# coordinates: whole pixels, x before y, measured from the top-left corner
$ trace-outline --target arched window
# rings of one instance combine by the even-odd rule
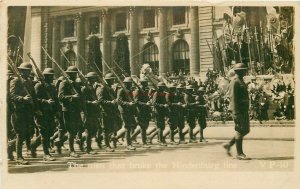
[[[151,67],[154,73],[157,74],[159,70],[158,52],[158,48],[156,44],[152,42],[148,42],[150,43],[145,44],[143,48],[143,63],[145,64],[149,64]]]
[[[178,74],[180,73],[184,74],[188,74],[190,72],[190,68],[189,63],[190,65],[189,52],[189,47],[186,41],[185,41],[181,39],[174,43],[173,50],[174,72]]]
[[[74,51],[73,50],[69,50],[65,52],[65,55],[68,60],[68,61],[64,59],[65,61],[65,68],[69,67],[70,66],[76,66],[76,60],[77,62],[76,57],[76,55]]]

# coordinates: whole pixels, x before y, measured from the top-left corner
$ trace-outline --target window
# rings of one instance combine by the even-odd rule
[[[177,7],[173,8],[173,25],[176,25],[185,24],[185,7]]]
[[[69,20],[65,21],[65,28],[64,37],[74,37],[75,35],[75,25],[74,20]]]
[[[154,74],[157,74],[159,70],[158,52],[158,48],[156,44],[151,42],[148,42],[143,48],[143,62],[144,64],[148,64],[150,65],[152,69]]]
[[[155,27],[155,10],[145,10],[144,13],[144,28],[151,28]]]
[[[173,52],[174,68],[174,72],[178,74],[180,73],[184,74],[188,74],[190,70],[189,64],[189,47],[186,41],[182,40],[179,40],[174,44],[173,48]]]
[[[99,17],[93,17],[89,19],[89,25],[90,23],[89,28],[89,34],[98,34],[100,30],[99,31],[99,26],[100,22]]]
[[[116,31],[122,31],[126,30],[127,26],[126,25],[127,17],[126,13],[120,13],[116,15]]]
[[[76,66],[76,55],[74,51],[73,50],[69,50],[65,52],[65,55],[68,60],[68,61],[64,59],[65,60],[65,64],[63,65],[65,65],[65,69],[70,66]]]

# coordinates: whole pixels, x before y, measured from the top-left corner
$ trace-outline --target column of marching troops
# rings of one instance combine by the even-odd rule
[[[206,127],[207,107],[204,95],[205,87],[196,89],[191,85],[178,84],[172,83],[167,86],[163,81],[153,86],[147,77],[139,79],[139,88],[133,85],[134,80],[130,77],[126,77],[122,82],[115,82],[117,75],[113,73],[107,73],[103,78],[95,72],[89,72],[82,78],[76,76],[83,74],[74,66],[69,66],[59,79],[54,80],[55,71],[51,68],[46,68],[41,74],[42,80],[34,80],[31,73],[33,69],[31,63],[25,62],[16,67],[11,62],[8,74],[7,83],[7,128],[8,146],[7,151],[9,160],[16,160],[17,164],[25,165],[30,163],[23,158],[22,147],[25,141],[28,156],[36,158],[36,148],[42,144],[44,161],[55,161],[54,157],[50,155],[55,145],[57,154],[61,154],[64,143],[68,141],[69,156],[76,158],[80,157],[74,147],[74,143],[78,144],[80,150],[92,155],[98,153],[92,149],[92,141],[94,137],[99,148],[104,148],[108,152],[114,152],[121,138],[125,139],[127,150],[135,150],[136,137],[141,134],[142,148],[151,148],[152,140],[157,136],[159,145],[167,147],[166,136],[170,136],[169,145],[187,144],[184,135],[189,134],[189,143],[197,143],[196,136],[200,132],[200,142],[207,142],[203,136],[203,131]],[[156,127],[148,127],[152,117],[155,121]],[[193,132],[198,120],[199,126],[198,132]],[[178,132],[179,142],[175,141],[174,137]],[[165,130],[167,122],[171,130]],[[185,129],[185,120],[188,124],[189,129]],[[16,159],[12,154],[16,150]]]

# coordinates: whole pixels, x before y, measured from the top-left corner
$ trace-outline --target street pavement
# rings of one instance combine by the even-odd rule
[[[227,156],[222,145],[229,140],[211,138],[205,143],[200,143],[180,145],[169,145],[166,147],[161,147],[153,140],[154,144],[148,149],[141,148],[141,144],[134,145],[137,147],[137,151],[127,151],[123,145],[118,147],[115,152],[108,153],[102,149],[98,149],[94,141],[93,147],[98,153],[95,155],[90,155],[79,152],[81,158],[74,158],[68,157],[68,151],[64,148],[62,156],[54,155],[58,161],[50,162],[43,162],[42,147],[37,148],[38,158],[33,158],[25,157],[30,163],[30,165],[15,165],[15,162],[8,162],[8,169],[10,173],[29,173],[52,172],[68,172],[72,173],[95,172],[133,172],[140,171],[144,172],[193,171],[197,172],[208,171],[292,171],[294,164],[294,140],[273,140],[269,139],[265,140],[252,138],[244,141],[244,152],[253,159],[244,161]],[[234,158],[235,155],[235,145],[232,150]],[[229,132],[227,138],[230,138]],[[26,154],[24,150],[23,154]]]

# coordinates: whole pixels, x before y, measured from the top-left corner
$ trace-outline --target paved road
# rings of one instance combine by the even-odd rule
[[[124,146],[120,146],[114,153],[108,153],[103,150],[97,150],[99,154],[93,155],[89,155],[81,153],[81,157],[77,159],[68,157],[68,151],[63,149],[63,158],[54,154],[58,161],[53,162],[44,162],[42,159],[42,149],[38,147],[38,157],[34,159],[27,158],[32,164],[25,166],[17,165],[13,162],[9,162],[9,172],[14,173],[28,173],[51,172],[68,172],[72,173],[93,172],[129,172],[138,171],[149,172],[158,171],[162,172],[167,171],[194,171],[198,172],[209,171],[292,171],[294,163],[294,141],[260,140],[244,140],[245,152],[253,160],[242,161],[231,158],[226,155],[222,145],[226,140],[219,140],[211,139],[206,143],[201,143],[162,147],[154,144],[151,149],[142,149],[141,145],[137,145],[137,151],[127,151]],[[95,145],[93,149],[98,149]],[[233,152],[235,152],[235,148],[232,148]]]

